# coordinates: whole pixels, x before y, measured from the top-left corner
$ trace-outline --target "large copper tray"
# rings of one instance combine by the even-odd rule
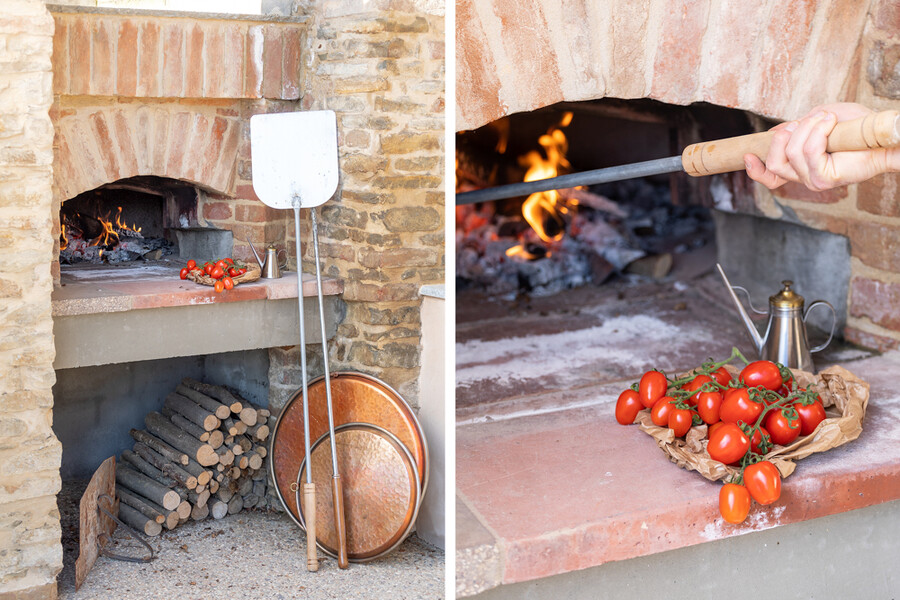
[[[394,435],[379,427],[360,423],[351,423],[336,427],[335,434],[339,471],[343,485],[344,507],[348,559],[353,562],[364,562],[380,557],[397,547],[412,531],[418,510],[421,490],[418,472],[414,459],[408,450]],[[311,449],[312,477],[316,487],[317,546],[330,556],[337,556],[338,541],[335,529],[331,479],[332,465],[329,434],[318,439]],[[300,498],[300,519],[305,528],[305,508],[299,491],[301,483],[306,481],[306,468],[309,463],[304,458],[299,472],[295,494],[295,502]]]
[[[417,418],[403,398],[388,385],[374,377],[357,372],[338,372],[331,375],[335,427],[349,423],[366,423],[380,427],[394,435],[409,451],[415,461],[421,485],[421,496],[425,493],[428,477],[428,452],[425,437]],[[301,464],[305,457],[302,390],[298,391],[286,404],[278,418],[272,432],[269,459],[279,498],[295,522],[303,528],[292,487],[296,483]],[[310,438],[313,442],[328,433],[328,419],[324,377],[319,377],[309,383]]]

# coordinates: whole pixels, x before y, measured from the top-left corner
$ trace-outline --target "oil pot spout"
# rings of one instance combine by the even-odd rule
[[[763,347],[765,346],[766,338],[761,336],[755,325],[735,293],[734,288],[730,283],[723,270],[720,264],[717,263],[717,268],[736,307],[752,343],[758,352],[762,353]]]
[[[253,253],[261,270],[262,270],[264,262],[249,239],[247,239],[247,242],[250,246],[251,250]]]

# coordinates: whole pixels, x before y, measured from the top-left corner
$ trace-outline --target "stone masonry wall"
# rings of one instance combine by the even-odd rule
[[[0,357],[5,367],[0,383],[0,598],[56,598],[55,578],[62,566],[59,517],[55,496],[60,487],[61,446],[51,430],[53,397],[50,389],[56,380],[52,365],[54,355],[50,297],[53,284],[50,265],[54,257],[51,210],[53,128],[48,113],[52,101],[51,64],[53,21],[40,0],[5,0],[0,15]]]
[[[416,407],[418,403],[417,377],[419,372],[421,327],[419,286],[444,281],[443,153],[444,67],[443,17],[440,8],[430,8],[419,2],[418,11],[392,10],[390,5],[317,2],[300,8],[308,12],[312,49],[300,100],[304,109],[333,109],[338,116],[341,179],[338,194],[319,209],[320,250],[327,275],[344,279],[347,313],[331,348],[331,370],[348,369],[364,371],[387,382]],[[287,348],[270,354],[274,371],[270,400],[277,409],[299,384],[297,348]],[[303,270],[313,271],[312,252],[306,243]],[[310,241],[308,213],[303,215],[302,242]],[[310,362],[312,375],[321,374],[320,356]],[[293,249],[292,228],[287,234]]]

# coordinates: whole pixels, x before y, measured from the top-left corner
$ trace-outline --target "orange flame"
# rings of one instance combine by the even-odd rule
[[[547,134],[542,135],[538,140],[544,151],[546,158],[536,151],[532,151],[520,158],[520,164],[529,167],[523,181],[533,181],[558,176],[560,169],[570,169],[570,164],[566,158],[569,143],[561,129],[572,122],[573,112],[565,112],[559,124],[550,128]],[[555,189],[544,192],[538,192],[530,195],[523,204],[522,211],[525,219],[543,241],[552,242],[562,238],[564,223],[561,216],[567,212],[566,207],[559,203],[559,194]],[[548,218],[556,222],[559,231],[552,235],[547,232],[545,223]]]
[[[115,218],[115,226],[109,218],[109,214],[104,218],[98,218],[104,229],[103,233],[92,241],[91,246],[103,245],[106,246],[114,246],[119,243],[120,237],[117,231],[132,231],[140,233],[141,229],[135,223],[130,227],[121,220],[122,208],[120,205]]]

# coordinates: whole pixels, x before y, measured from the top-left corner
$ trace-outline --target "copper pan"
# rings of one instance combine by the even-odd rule
[[[412,531],[420,503],[421,487],[417,466],[410,452],[393,434],[377,426],[361,423],[349,423],[335,427],[335,442],[344,489],[347,556],[351,562],[366,562],[387,554],[401,543]],[[316,495],[317,532],[317,546],[332,558],[337,556],[338,542],[333,520],[333,501],[328,484],[331,474],[331,458],[328,449],[331,436],[327,433],[316,441],[311,450],[312,461],[303,460],[297,478],[295,501],[301,503],[300,520],[305,525],[305,504],[299,492],[299,484],[305,480],[307,465],[312,462],[312,478],[318,489],[324,491]]]
[[[406,448],[414,459],[418,473],[422,496],[427,488],[429,460],[425,437],[417,418],[403,398],[387,384],[372,376],[355,372],[337,372],[331,374],[334,427],[351,423],[363,423],[382,428],[397,438]],[[297,477],[305,457],[302,390],[288,400],[278,417],[271,436],[269,459],[279,498],[289,514],[298,525],[303,527],[292,487],[297,481]],[[310,439],[317,440],[328,434],[328,415],[324,377],[319,377],[308,384],[310,424]]]

